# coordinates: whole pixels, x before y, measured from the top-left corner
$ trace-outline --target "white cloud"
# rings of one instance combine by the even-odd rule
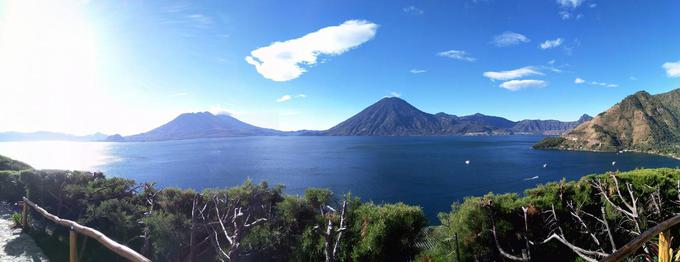
[[[571,18],[571,13],[567,11],[563,11],[565,10],[559,12],[560,17],[564,20],[567,20]]]
[[[409,6],[402,9],[405,13],[420,15],[424,14],[424,10],[421,9],[414,6]]]
[[[277,99],[276,98],[276,102],[285,102],[291,100],[295,98],[305,98],[308,96],[305,94],[291,95],[290,95],[287,94],[282,96]]]
[[[593,3],[589,5],[590,8],[594,8],[598,6],[597,5],[596,3]]]
[[[390,96],[388,97],[399,97],[402,95],[398,92],[392,91],[394,92],[390,92]]]
[[[288,95],[284,95],[280,97],[281,98],[276,99],[276,102],[284,102],[292,99],[292,96]]]
[[[306,70],[300,66],[307,66],[316,64],[318,55],[339,55],[359,46],[364,43],[370,40],[375,36],[378,25],[364,20],[349,20],[339,25],[326,27],[319,30],[308,34],[302,37],[281,42],[275,42],[266,47],[262,47],[252,51],[250,56],[246,56],[245,60],[256,67],[257,72],[266,78],[275,81],[288,81],[296,78],[303,74]]]
[[[513,91],[517,91],[526,88],[534,87],[539,88],[544,87],[548,84],[546,82],[542,80],[527,79],[525,80],[512,80],[504,82],[499,87],[504,88]]]
[[[576,78],[574,81],[575,84],[584,84],[586,83],[593,86],[610,87],[619,87],[619,85],[614,83],[610,83],[594,81],[587,82],[587,81],[581,78]]]
[[[588,84],[596,86],[609,87],[617,87],[620,85],[616,84],[603,82],[592,81]]]
[[[580,6],[586,0],[557,0],[557,2],[561,7],[566,8],[576,8]]]
[[[561,9],[562,9],[559,13],[560,17],[564,20],[571,19],[569,18],[575,17],[576,20],[583,18],[583,14],[580,13],[575,15],[574,13],[578,7],[582,5],[586,0],[557,0],[557,2]],[[589,8],[593,8],[597,6],[596,4],[591,4]]]
[[[174,97],[185,96],[189,94],[185,92],[178,92],[180,93],[175,93],[170,95],[170,97]]]
[[[234,116],[239,114],[239,113],[231,109],[221,107],[220,105],[215,105],[210,108],[209,112],[215,115],[225,115]]]
[[[427,72],[426,70],[420,69],[411,69],[409,72],[413,74],[419,74]]]
[[[503,47],[520,44],[521,43],[525,43],[530,42],[530,39],[525,36],[521,34],[508,31],[507,31],[499,35],[496,35],[492,41],[493,44],[499,47]]]
[[[554,65],[556,61],[555,59],[551,59],[553,60],[549,60],[547,63],[551,65]]]
[[[630,76],[629,79],[633,81],[634,81],[638,80],[638,78],[634,76]]]
[[[665,69],[667,76],[673,78],[680,77],[680,61],[675,61],[677,62],[667,62],[662,65],[663,68]]]
[[[476,60],[476,58],[470,56],[467,52],[460,50],[450,50],[446,51],[443,51],[436,54],[439,56],[446,57],[458,60],[471,62]]]
[[[492,80],[508,80],[520,78],[531,75],[544,75],[543,73],[530,66],[520,68],[516,69],[507,71],[492,71],[484,72],[483,75],[488,78]]]
[[[561,38],[556,38],[558,39],[551,40],[547,40],[540,44],[540,48],[545,50],[546,49],[554,48],[559,46],[563,43],[563,39]]]
[[[188,15],[187,18],[192,21],[197,25],[203,26],[207,26],[213,24],[213,20],[211,17],[201,14],[190,14],[192,15]]]

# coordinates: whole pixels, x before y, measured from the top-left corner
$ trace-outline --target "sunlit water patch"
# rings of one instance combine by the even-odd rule
[[[79,170],[96,171],[99,166],[103,166],[117,160],[116,157],[109,154],[109,149],[112,143],[98,142],[78,142],[56,141],[31,141],[29,142],[0,142],[0,154],[26,163],[37,169],[58,169]]]

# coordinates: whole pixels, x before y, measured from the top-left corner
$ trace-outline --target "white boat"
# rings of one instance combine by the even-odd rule
[[[470,160],[465,160],[465,164],[468,165],[470,164]]]
[[[546,162],[543,166],[543,168],[547,168],[547,164],[548,165]]]
[[[616,165],[616,161],[613,161],[611,165],[613,166]]]

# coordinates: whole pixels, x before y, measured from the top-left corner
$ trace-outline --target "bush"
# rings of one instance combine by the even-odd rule
[[[556,148],[562,144],[566,139],[562,137],[548,137],[538,142],[538,143],[532,146],[532,148],[537,149],[552,149]]]
[[[19,174],[14,171],[0,171],[0,201],[4,201],[12,203],[21,200],[21,198],[25,193],[25,188],[23,184],[19,180]]]
[[[6,170],[13,171],[19,171],[23,170],[32,169],[32,167],[22,162],[11,159],[0,155],[0,171]]]

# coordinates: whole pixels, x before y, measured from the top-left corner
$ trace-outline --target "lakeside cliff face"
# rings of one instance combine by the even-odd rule
[[[552,135],[561,134],[583,122],[590,120],[591,116],[583,115],[578,121],[566,122],[554,120],[524,120],[516,122],[501,117],[484,115],[479,113],[466,116],[457,116],[441,112],[433,115],[422,111],[403,100],[394,96],[382,99],[348,119],[326,131],[322,131],[317,134],[322,135],[345,136],[429,136],[456,135],[488,135],[521,134]]]
[[[593,119],[582,124],[558,138],[546,139],[533,147],[541,149],[581,150],[592,151],[614,151],[627,150],[662,154],[676,157],[680,156],[680,88],[669,92],[655,95],[641,91],[627,97]]]

